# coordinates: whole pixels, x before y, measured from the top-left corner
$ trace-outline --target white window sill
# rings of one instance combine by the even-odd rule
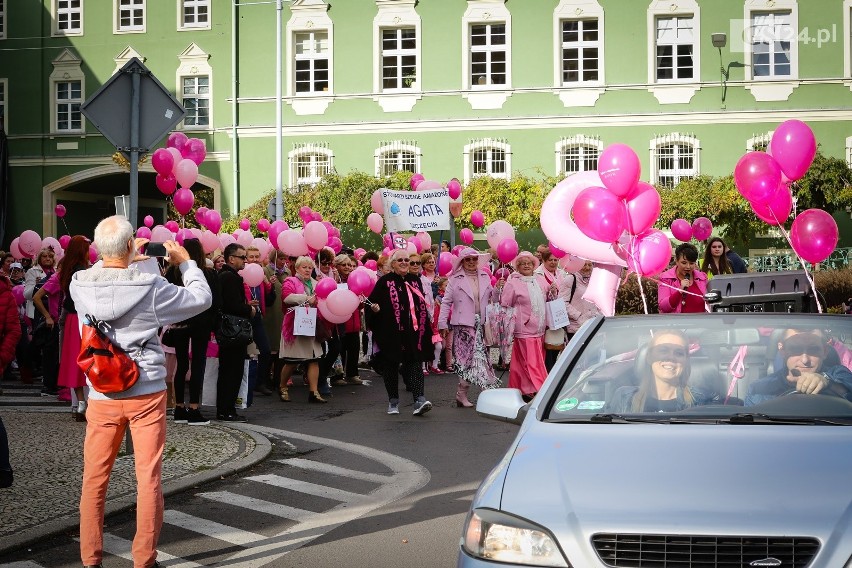
[[[578,85],[577,87],[564,86],[554,91],[559,97],[565,107],[594,107],[601,94],[605,93],[605,88],[601,87],[595,88],[591,88]]]
[[[509,90],[491,91],[484,91],[463,93],[463,98],[467,99],[473,110],[486,110],[501,109],[506,100],[513,94]]]
[[[292,107],[295,113],[300,116],[307,115],[313,115],[324,114],[333,99],[331,96],[306,96],[291,99],[287,101]]]
[[[756,101],[784,101],[788,100],[793,91],[800,85],[799,81],[775,81],[757,82],[757,81],[745,85],[745,88],[750,91]]]
[[[395,112],[407,112],[411,111],[417,102],[422,98],[422,94],[418,92],[414,93],[410,92],[404,93],[388,93],[375,96],[372,99],[377,102],[386,113]]]
[[[648,91],[653,94],[660,104],[682,104],[689,103],[694,95],[701,87],[697,84],[691,83],[689,84],[659,84],[649,87]]]

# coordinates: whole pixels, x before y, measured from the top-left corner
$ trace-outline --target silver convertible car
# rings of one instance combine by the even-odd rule
[[[463,529],[458,560],[459,567],[532,566],[643,568],[709,567],[852,568],[852,358],[852,317],[846,315],[730,313],[696,315],[601,317],[586,323],[570,342],[533,402],[525,403],[517,389],[496,389],[482,393],[475,408],[480,415],[521,425],[515,441],[478,489]]]

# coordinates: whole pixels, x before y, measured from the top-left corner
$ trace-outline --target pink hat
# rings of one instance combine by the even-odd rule
[[[532,260],[533,264],[533,269],[537,268],[539,264],[538,258],[529,251],[521,251],[516,257],[510,264],[515,271],[517,271],[517,264],[520,259],[524,258]]]
[[[469,247],[466,247],[459,252],[458,256],[453,259],[453,264],[452,273],[454,273],[461,268],[463,259],[469,257],[478,257],[477,268],[483,268],[487,266],[490,259],[490,255],[486,253],[481,253],[474,249]]]

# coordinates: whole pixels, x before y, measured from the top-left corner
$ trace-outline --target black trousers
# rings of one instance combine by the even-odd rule
[[[399,400],[399,375],[401,374],[408,389],[410,390],[415,401],[421,396],[424,396],[424,377],[423,373],[422,362],[407,362],[403,363],[384,360],[381,363],[382,374],[389,400]]]
[[[326,341],[325,346],[326,352],[319,363],[319,392],[323,393],[328,389],[324,386],[329,376],[335,361],[341,352],[341,341],[336,331],[330,339]]]
[[[235,404],[243,376],[244,364],[247,354],[247,346],[231,347],[219,345],[219,371],[217,385],[217,415],[228,415],[236,413]]]
[[[341,354],[344,367],[345,378],[348,379],[359,375],[358,365],[359,359],[360,335],[357,331],[343,334],[342,343],[342,347]]]
[[[175,399],[177,404],[183,404],[185,397],[185,379],[187,371],[191,370],[189,385],[190,397],[190,404],[199,404],[206,365],[206,353],[211,330],[205,326],[190,326],[185,332],[175,334],[174,339],[174,346],[177,362],[176,371],[174,379]],[[189,354],[190,344],[192,348],[191,367]]]
[[[41,360],[41,364],[43,383],[43,387],[48,390],[56,390],[57,388],[60,349],[59,340],[59,326],[57,322],[47,336],[45,343],[41,346],[31,341],[27,347],[26,360],[25,364],[30,368],[34,368],[35,362]]]

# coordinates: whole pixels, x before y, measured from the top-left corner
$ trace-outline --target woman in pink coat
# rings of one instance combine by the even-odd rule
[[[515,327],[508,387],[520,389],[525,400],[531,400],[541,387],[547,375],[543,351],[543,338],[545,330],[545,305],[549,287],[544,277],[534,272],[539,263],[537,258],[529,251],[521,251],[512,263],[515,272],[510,275],[503,288],[500,299],[501,306],[515,308]]]
[[[486,311],[493,289],[490,275],[485,271],[489,258],[489,254],[481,254],[471,248],[464,248],[453,261],[453,269],[448,278],[448,285],[442,301],[439,316],[438,327],[446,345],[448,326],[452,326],[452,337],[449,347],[452,353],[454,362],[454,370],[460,378],[456,395],[456,402],[459,407],[471,407],[472,403],[468,399],[467,394],[470,382],[482,388],[492,388],[496,386],[497,380],[487,356],[484,335]]]

